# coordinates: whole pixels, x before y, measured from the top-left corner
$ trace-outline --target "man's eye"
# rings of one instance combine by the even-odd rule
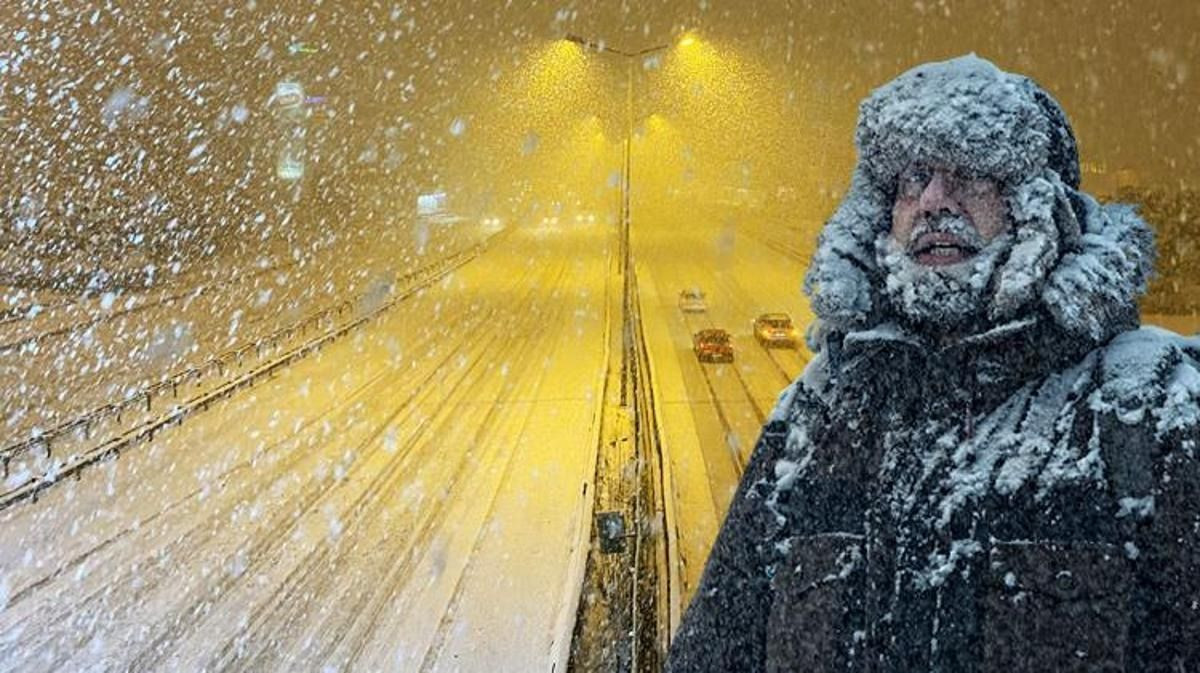
[[[981,196],[989,194],[994,190],[995,186],[992,180],[985,178],[974,178],[969,179],[962,183],[964,188],[965,193],[971,196]]]
[[[910,197],[919,196],[929,181],[923,173],[916,172],[908,173],[901,176],[900,185],[900,192],[904,195]]]

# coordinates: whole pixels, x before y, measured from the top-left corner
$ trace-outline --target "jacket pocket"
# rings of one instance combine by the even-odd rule
[[[807,671],[811,672],[856,670],[851,667],[857,651],[861,649],[864,630],[862,595],[864,573],[863,536],[845,533],[825,533],[792,539],[785,561],[772,579],[774,590],[767,630],[767,671]]]
[[[1118,547],[1110,544],[1083,542],[995,542],[991,548],[984,600],[984,672],[1019,673],[1030,671],[1113,673],[1124,671],[1130,624],[1129,599],[1131,579],[1128,563]]]

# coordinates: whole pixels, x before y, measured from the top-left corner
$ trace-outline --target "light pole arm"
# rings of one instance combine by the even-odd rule
[[[585,48],[604,53],[609,53],[628,58],[633,58],[650,54],[668,49],[670,45],[656,45],[633,52],[623,50],[610,46],[604,42],[592,40],[572,33],[568,33],[563,37],[568,41],[575,43]]]

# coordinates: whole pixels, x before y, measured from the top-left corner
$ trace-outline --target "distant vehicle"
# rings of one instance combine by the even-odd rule
[[[730,334],[724,329],[703,329],[693,334],[693,349],[699,361],[704,362],[734,362],[734,353]]]
[[[702,291],[697,288],[680,290],[678,304],[681,311],[685,313],[702,313],[707,311],[707,307],[705,295]]]
[[[765,347],[796,348],[799,340],[797,331],[789,315],[785,313],[766,313],[759,316],[754,320],[753,329],[756,340]]]

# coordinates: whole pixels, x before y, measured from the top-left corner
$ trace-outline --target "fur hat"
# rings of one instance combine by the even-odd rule
[[[1064,185],[1078,190],[1080,177],[1078,153],[1074,134],[1059,104],[1029,78],[1004,72],[988,61],[971,55],[949,61],[923,65],[912,69],[874,91],[861,105],[856,137],[861,163],[876,181],[891,183],[909,162],[957,166],[1004,181],[1040,173],[1048,169],[1057,174]]]
[[[824,334],[868,328],[894,317],[882,290],[885,276],[875,259],[876,239],[890,231],[897,175],[912,161],[964,168],[1001,181],[1015,241],[1008,257],[996,271],[987,308],[987,319],[994,324],[1044,309],[1065,332],[1099,343],[1137,322],[1136,299],[1143,293],[1153,265],[1153,237],[1147,225],[1127,205],[1102,205],[1078,190],[1080,177],[1075,137],[1059,104],[1029,78],[1005,72],[984,59],[971,55],[916,67],[873,92],[861,105],[856,137],[859,157],[847,194],[823,229],[804,283],[818,321],[811,335],[811,348],[821,349]]]

